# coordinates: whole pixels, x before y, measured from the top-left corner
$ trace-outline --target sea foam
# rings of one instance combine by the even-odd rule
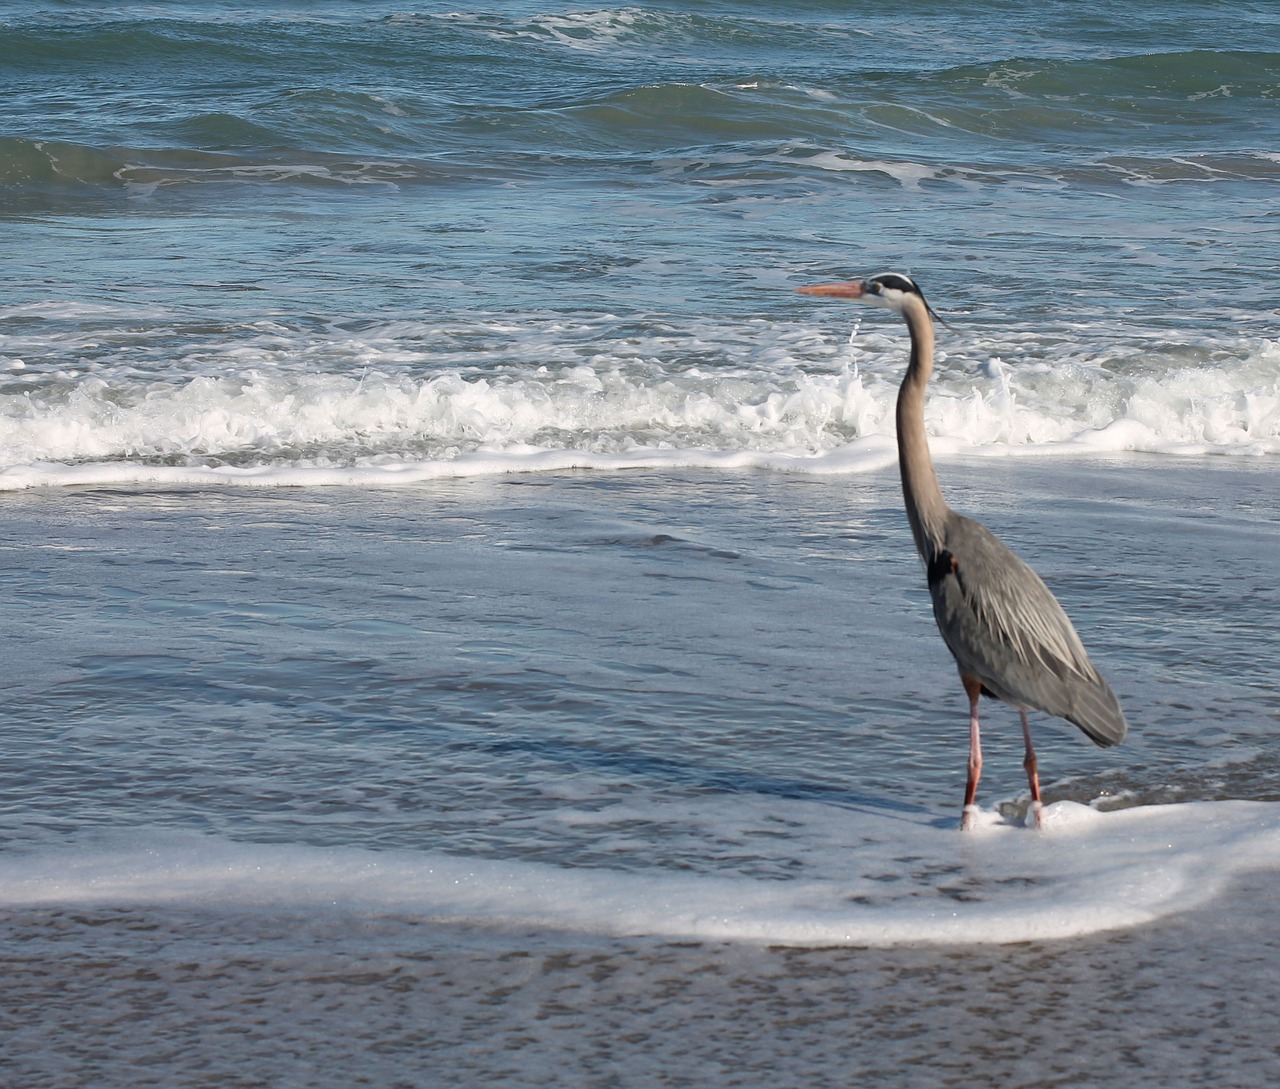
[[[659,869],[624,871],[419,852],[254,844],[165,831],[120,832],[72,847],[7,857],[0,864],[0,902],[10,907],[76,905],[269,908],[391,913],[437,921],[586,933],[809,946],[1019,942],[1064,939],[1146,924],[1209,903],[1243,872],[1276,872],[1280,851],[1280,804],[1212,801],[1102,812],[1066,801],[1047,806],[1039,834],[983,811],[977,830],[969,835],[911,818],[868,817],[836,810],[827,815],[844,849],[811,859],[792,880],[766,880]]]
[[[0,341],[0,490],[73,483],[365,484],[566,468],[757,468],[823,473],[859,472],[881,467],[894,432],[894,405],[902,368],[903,338],[898,328],[875,326],[849,339],[803,325],[678,328],[606,318],[579,321],[477,322],[473,329],[397,321],[359,334],[337,329],[313,334],[262,321],[200,338],[171,329],[165,336],[108,336],[84,325],[85,314],[2,312],[18,329]],[[1280,451],[1280,351],[1276,342],[1243,339],[1179,345],[1141,342],[1101,345],[1096,329],[1074,336],[950,336],[940,356],[925,415],[936,454],[1078,454],[1083,452],[1272,453]],[[120,314],[88,316],[115,327]]]

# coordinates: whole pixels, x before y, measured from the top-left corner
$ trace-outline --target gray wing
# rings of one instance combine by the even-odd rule
[[[992,695],[1015,705],[1035,708],[1077,724],[1097,745],[1108,746],[1121,741],[1128,727],[1113,691],[1093,666],[1070,620],[1038,575],[981,524],[950,511],[941,550],[927,561],[935,618],[963,676],[975,676]]]

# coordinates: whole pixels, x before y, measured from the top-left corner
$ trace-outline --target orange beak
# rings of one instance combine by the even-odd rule
[[[849,299],[859,299],[865,292],[865,284],[861,281],[850,281],[806,286],[795,289],[800,293],[815,296]]]

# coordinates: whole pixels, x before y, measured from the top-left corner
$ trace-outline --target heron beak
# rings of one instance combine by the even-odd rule
[[[814,296],[850,299],[859,299],[865,294],[865,284],[861,281],[851,281],[804,286],[796,289],[799,293]]]

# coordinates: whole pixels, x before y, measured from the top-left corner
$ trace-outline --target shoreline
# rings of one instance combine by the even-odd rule
[[[5,947],[23,952],[6,963],[7,1067],[14,1084],[133,1086],[145,1075],[175,1086],[230,1079],[263,1086],[288,1077],[316,1088],[350,1086],[353,1068],[370,1082],[418,1081],[429,1064],[432,1085],[654,1085],[726,1086],[779,1074],[819,1084],[839,1075],[904,1087],[937,1085],[939,1077],[993,1079],[1009,1085],[1084,1084],[1107,1073],[1137,1087],[1177,1085],[1249,1089],[1280,1074],[1270,1023],[1280,996],[1280,910],[1272,893],[1243,879],[1223,905],[1131,931],[1060,943],[929,949],[783,949],[712,943],[524,939],[496,943],[488,933],[364,918],[352,929],[314,919],[265,921],[265,932],[247,934],[237,917],[164,917],[134,910],[2,913]],[[252,1070],[243,1065],[245,1039],[257,1055]],[[92,945],[76,949],[76,934],[92,934]]]
[[[350,466],[335,465],[179,466],[121,462],[12,465],[0,469],[0,494],[67,489],[174,490],[393,490],[475,480],[651,473],[669,477],[751,473],[836,480],[882,472],[898,464],[893,437],[876,435],[821,454],[671,449],[612,453],[549,449],[517,452],[475,451],[451,460],[381,462]],[[981,465],[1022,464],[1099,466],[1149,469],[1198,467],[1211,471],[1249,466],[1264,471],[1275,456],[1263,451],[1233,447],[1200,447],[1169,451],[1119,450],[1074,443],[1020,447],[998,446],[973,449],[931,438],[932,455],[939,467],[955,466],[963,470]]]

